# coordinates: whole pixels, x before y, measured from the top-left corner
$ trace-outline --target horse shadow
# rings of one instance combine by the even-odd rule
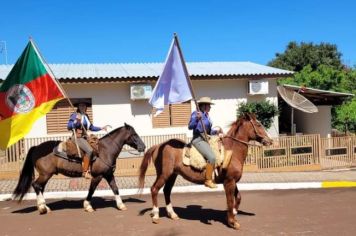
[[[210,225],[213,224],[210,222],[214,221],[219,222],[226,225],[227,224],[226,217],[226,210],[219,210],[207,208],[204,208],[200,205],[189,205],[185,208],[179,207],[174,207],[174,210],[179,217],[180,219],[200,221],[202,223]],[[238,217],[243,216],[255,216],[255,213],[248,212],[239,210],[238,213]],[[165,207],[160,207],[160,217],[168,217]],[[146,213],[151,211],[151,208],[145,208],[139,212],[139,215],[143,215]]]
[[[48,204],[46,205],[53,211],[69,209],[82,209],[83,207],[83,199],[68,200],[62,199],[64,200],[60,200],[46,203]],[[91,203],[95,209],[110,208],[116,208],[116,204],[115,200],[102,198],[100,197],[93,197]],[[21,209],[13,211],[11,212],[13,213],[30,213],[38,211],[36,206],[30,206],[32,207],[28,207]],[[145,203],[146,201],[139,199],[130,197],[122,200],[125,204],[130,202],[135,203]]]

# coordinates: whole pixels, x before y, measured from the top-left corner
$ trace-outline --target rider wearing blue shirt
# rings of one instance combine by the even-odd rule
[[[93,149],[90,145],[87,140],[87,130],[96,131],[107,130],[107,126],[101,127],[94,126],[90,121],[88,116],[86,112],[89,104],[80,100],[76,105],[78,110],[70,116],[67,126],[68,130],[73,130],[73,136],[76,135],[77,144],[85,153],[88,157],[90,161],[84,161],[83,174],[86,178],[90,178],[90,171],[89,169],[90,163],[94,158]],[[72,139],[75,140],[74,136]]]
[[[205,130],[208,135],[214,135],[222,132],[221,130],[217,131],[212,129],[212,122],[209,116],[209,112],[212,104],[210,97],[203,97],[198,100],[199,111],[194,111],[191,115],[190,121],[188,127],[189,129],[194,131],[193,132],[192,144],[207,160],[206,171],[206,175],[205,186],[212,188],[217,188],[216,184],[212,180],[212,176],[214,168],[215,162],[215,155],[205,138],[204,129],[202,123],[204,124]]]

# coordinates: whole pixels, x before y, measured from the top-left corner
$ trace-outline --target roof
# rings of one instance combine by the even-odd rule
[[[104,64],[94,63],[92,64],[49,64],[50,67],[57,79],[63,80],[84,79],[114,79],[137,78],[147,79],[148,78],[157,79],[163,70],[164,63],[126,63]],[[287,77],[293,74],[293,72],[275,68],[250,62],[194,62],[186,64],[191,77],[238,77],[261,76],[277,78]],[[14,65],[0,65],[0,79],[4,80]]]
[[[301,88],[303,92],[300,92],[303,96],[307,98],[316,105],[336,105],[340,104],[346,99],[355,95],[351,93],[334,92],[336,91],[334,91],[317,89],[308,87],[304,87],[295,85],[284,84],[283,87],[299,92]]]

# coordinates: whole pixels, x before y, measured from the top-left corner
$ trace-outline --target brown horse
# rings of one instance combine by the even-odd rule
[[[246,114],[235,121],[228,132],[222,140],[225,150],[232,150],[231,160],[226,169],[221,170],[219,175],[215,179],[217,183],[223,183],[226,195],[227,203],[227,224],[235,229],[239,229],[240,226],[235,216],[236,216],[241,200],[241,196],[236,185],[242,175],[244,162],[247,156],[249,141],[255,140],[265,145],[271,145],[272,141],[268,136],[262,124],[256,120],[255,115]],[[182,175],[186,179],[194,183],[203,184],[205,180],[205,171],[197,171],[189,166],[185,166],[182,161],[182,155],[183,149],[186,145],[182,140],[172,139],[161,144],[151,147],[145,154],[140,167],[139,188],[143,189],[145,174],[151,159],[154,163],[156,171],[157,177],[151,188],[153,207],[151,214],[153,223],[159,223],[159,210],[157,200],[157,195],[160,189],[164,186],[164,193],[166,205],[166,209],[169,217],[173,219],[179,219],[172,206],[170,197],[172,188],[178,174]]]
[[[53,150],[61,141],[47,141],[37,146],[31,147],[28,153],[17,185],[13,193],[14,199],[19,198],[20,202],[28,191],[32,184],[37,196],[37,206],[40,213],[44,214],[50,211],[50,208],[46,205],[43,193],[48,180],[55,174],[59,173],[71,177],[77,177],[81,176],[83,171],[81,162],[74,159],[65,158],[54,155]],[[99,155],[92,164],[91,169],[92,178],[88,194],[84,203],[84,209],[89,212],[94,211],[90,203],[93,194],[97,186],[102,179],[104,177],[113,191],[118,209],[123,210],[127,209],[121,199],[115,179],[114,172],[116,165],[116,160],[124,145],[127,144],[142,153],[145,149],[145,145],[132,126],[125,123],[125,125],[110,132],[99,140]],[[34,175],[34,166],[40,175],[33,183]]]

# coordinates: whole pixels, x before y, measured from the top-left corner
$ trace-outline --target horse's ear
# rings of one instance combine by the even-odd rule
[[[250,119],[251,121],[251,114],[249,113],[244,113],[243,119],[244,117],[244,119],[249,121]]]
[[[124,121],[124,125],[126,129],[132,129],[132,126],[131,126],[125,122]]]

